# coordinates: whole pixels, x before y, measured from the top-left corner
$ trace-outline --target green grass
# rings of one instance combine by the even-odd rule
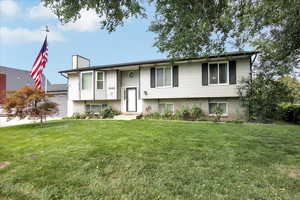
[[[37,124],[0,128],[0,162],[10,160],[11,164],[0,170],[0,199],[110,199],[135,199],[139,200],[150,199],[172,200],[177,199],[210,199],[214,200],[227,199],[233,200],[250,199],[257,200],[300,199],[300,177],[289,177],[290,173],[300,173],[300,126],[278,125],[228,124],[180,122],[146,121],[101,121],[68,120],[48,122],[43,129]]]

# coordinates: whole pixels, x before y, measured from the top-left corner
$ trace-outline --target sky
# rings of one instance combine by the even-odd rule
[[[154,33],[147,31],[151,21],[151,13],[147,19],[128,19],[122,27],[118,27],[116,32],[109,33],[105,30],[100,29],[100,19],[92,10],[88,11],[82,11],[80,20],[73,23],[62,25],[54,14],[48,9],[43,6],[40,0],[0,0],[0,66],[3,66],[27,70],[30,70],[37,55],[40,50],[45,37],[45,25],[49,26],[50,32],[48,35],[48,45],[49,51],[48,62],[44,72],[51,83],[65,83],[66,79],[57,73],[60,71],[72,68],[72,55],[80,55],[90,59],[92,65],[114,64],[117,63],[166,58],[166,54],[159,53],[157,47],[153,47],[155,37]]]

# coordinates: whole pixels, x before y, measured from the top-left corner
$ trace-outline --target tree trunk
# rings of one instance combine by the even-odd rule
[[[41,114],[40,119],[40,123],[42,129],[43,126],[43,116]]]

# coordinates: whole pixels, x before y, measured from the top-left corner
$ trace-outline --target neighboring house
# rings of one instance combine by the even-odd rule
[[[30,75],[30,71],[13,68],[8,67],[0,66],[0,108],[4,101],[5,95],[10,91],[14,91],[26,86],[29,87],[34,87],[34,82]],[[66,112],[67,106],[66,102],[67,96],[67,85],[65,84],[51,84],[47,79],[47,91],[55,96],[51,97],[52,101],[58,103],[59,107],[61,110],[58,114],[58,116],[66,116]],[[44,75],[43,77],[44,81],[43,82],[45,83],[45,79]],[[45,84],[42,86],[44,88],[45,88]],[[60,100],[64,98],[64,101]],[[64,95],[66,97],[61,97]],[[1,115],[1,110],[0,113]]]
[[[87,110],[98,112],[104,107],[108,105],[112,106],[114,109],[126,114],[134,114],[156,112],[162,112],[167,109],[174,111],[179,110],[183,105],[190,106],[195,105],[199,106],[208,114],[213,114],[214,109],[218,104],[224,110],[224,117],[231,119],[245,117],[246,114],[239,101],[239,97],[237,87],[242,78],[249,77],[251,70],[250,60],[252,55],[257,53],[252,51],[241,51],[196,58],[172,60],[167,59],[125,63],[97,66],[89,66],[89,60],[79,56],[73,56],[73,69],[59,72],[68,76],[68,116],[78,112],[83,112]]]
[[[58,108],[59,112],[55,115],[59,117],[63,117],[67,116],[67,109],[68,91],[67,84],[50,84],[47,89],[47,93],[54,95],[52,96],[54,97],[50,97],[49,100],[54,102],[58,104]]]

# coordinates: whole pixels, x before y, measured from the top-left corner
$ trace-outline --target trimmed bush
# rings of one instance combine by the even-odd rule
[[[110,118],[112,118],[116,115],[121,114],[117,111],[113,110],[111,106],[109,106],[105,108],[101,113],[103,119]]]
[[[204,113],[201,108],[197,106],[193,106],[192,108],[186,107],[188,106],[183,106],[181,109],[176,111],[175,113],[170,110],[167,110],[163,113],[156,112],[154,113],[146,114],[144,117],[144,119],[155,119],[174,120],[207,120],[207,119]]]
[[[296,123],[300,123],[300,105],[290,104],[282,104],[278,106],[280,107],[279,108],[280,118],[281,119],[288,122]]]
[[[190,115],[191,113],[191,118],[194,120],[200,120],[204,118],[205,116],[205,115],[202,109],[198,106],[196,106],[194,105],[191,109]]]

